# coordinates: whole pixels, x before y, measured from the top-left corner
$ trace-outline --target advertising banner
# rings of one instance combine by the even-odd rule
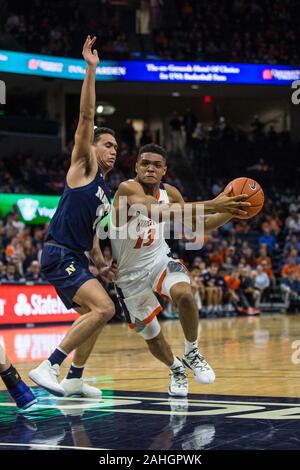
[[[0,325],[13,324],[41,323],[62,322],[74,321],[79,315],[73,310],[68,310],[58,296],[54,288],[49,285],[0,285]]]
[[[12,194],[0,193],[0,218],[4,218],[6,214],[10,212],[15,204],[18,206],[19,213],[22,221],[28,224],[41,224],[48,223],[54,215],[59,202],[60,196],[37,195],[25,194]]]
[[[113,61],[101,60],[96,70],[96,80],[103,81],[150,82],[210,83],[214,84],[281,85],[290,85],[294,81],[300,79],[300,67],[281,65],[224,63],[188,62],[166,62],[154,60],[144,61]],[[14,73],[39,76],[55,77],[64,79],[83,80],[86,67],[84,60],[35,54],[15,52],[0,50],[0,72]]]

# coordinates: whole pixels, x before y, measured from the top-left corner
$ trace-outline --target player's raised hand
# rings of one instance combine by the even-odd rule
[[[83,46],[82,54],[84,58],[88,65],[92,65],[96,66],[99,62],[99,60],[98,53],[96,49],[92,50],[92,47],[96,40],[96,36],[95,35],[92,39],[89,34]]]

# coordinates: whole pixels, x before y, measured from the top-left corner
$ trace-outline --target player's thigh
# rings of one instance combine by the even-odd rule
[[[72,300],[86,311],[86,309],[90,310],[102,312],[109,314],[113,316],[115,312],[115,308],[113,303],[108,294],[99,282],[95,279],[90,279],[80,286]]]

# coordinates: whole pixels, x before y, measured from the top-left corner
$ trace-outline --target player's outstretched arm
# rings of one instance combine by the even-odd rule
[[[95,84],[96,68],[99,62],[98,54],[96,49],[92,50],[92,47],[96,40],[96,36],[92,38],[88,36],[83,46],[82,54],[87,64],[86,73],[83,83],[81,92],[79,121],[75,135],[75,144],[72,153],[71,162],[71,166],[77,165],[88,166],[92,157],[91,152],[91,148],[94,130],[94,120],[96,99]]]
[[[170,215],[170,210],[173,217],[177,214],[181,216],[184,210],[188,210],[193,214],[192,225],[195,225],[194,217],[196,217],[197,211],[197,206],[202,204],[204,209],[204,214],[215,213],[226,214],[226,217],[245,215],[246,213],[242,207],[247,207],[252,204],[243,201],[247,195],[242,195],[231,197],[228,196],[231,187],[227,193],[222,193],[214,199],[209,201],[186,203],[181,194],[176,188],[170,185],[165,185],[169,196],[170,204],[158,204],[158,201],[153,197],[145,194],[139,183],[135,181],[126,181],[121,183],[116,194],[114,207],[116,210],[116,215],[121,209],[125,210],[129,207],[142,205],[149,216],[156,220],[161,220],[165,215]],[[125,197],[126,205],[122,206],[124,199],[120,199]]]
[[[231,187],[229,187],[226,191],[221,193],[215,198],[211,200],[187,203],[184,200],[179,190],[173,186],[165,184],[166,189],[169,195],[170,203],[178,203],[185,209],[193,207],[192,208],[195,214],[197,205],[203,205],[204,213],[205,215],[215,213],[206,217],[207,222],[212,217],[209,230],[213,230],[219,226],[223,225],[229,221],[233,217],[242,216],[248,214],[242,209],[252,205],[248,202],[244,202],[244,199],[248,197],[244,194],[238,196],[230,197]],[[215,223],[216,227],[212,228]]]

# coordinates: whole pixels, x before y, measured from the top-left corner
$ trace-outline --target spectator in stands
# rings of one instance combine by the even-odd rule
[[[141,0],[139,8],[136,9],[136,27],[135,29],[140,41],[140,48],[142,53],[147,47],[149,48],[148,39],[151,31],[150,14],[151,15],[149,2],[146,0]]]
[[[270,285],[270,281],[269,277],[266,272],[265,273],[262,265],[258,265],[257,268],[257,273],[255,277],[254,283],[254,287],[259,290],[261,297],[260,296],[261,301],[264,294],[269,287]]]
[[[237,304],[240,299],[237,293],[241,283],[239,271],[235,269],[236,270],[233,270],[231,274],[227,274],[224,278],[225,281],[228,289],[225,297],[227,305],[227,309],[230,311],[234,311],[238,309]]]
[[[206,304],[206,312],[209,317],[212,314],[217,315],[221,315],[222,311],[223,299],[224,292],[227,290],[225,282],[223,277],[219,275],[219,267],[217,263],[212,263],[209,267],[207,272],[201,275],[200,279],[205,289],[204,297]]]
[[[270,257],[268,256],[267,251],[267,245],[265,244],[261,244],[259,248],[259,256],[256,260],[255,266],[263,263],[264,262],[267,264],[268,268],[272,269],[272,262]]]
[[[286,264],[295,264],[300,265],[300,258],[298,254],[298,252],[295,248],[291,248],[291,249],[288,256],[286,260]]]
[[[284,295],[284,302],[288,311],[290,311],[294,306],[297,310],[299,306],[300,290],[300,283],[299,276],[294,272],[290,271],[287,276],[281,279],[280,286],[281,290]]]
[[[292,233],[285,243],[283,251],[284,252],[284,256],[287,256],[289,252],[290,254],[291,249],[294,249],[298,251],[296,252],[300,252],[300,242],[298,237],[296,233]]]
[[[239,256],[237,252],[236,246],[235,245],[231,245],[230,247],[229,245],[227,252],[227,256],[231,258],[233,266],[237,266],[239,262]]]
[[[287,229],[290,233],[293,232],[300,232],[300,217],[298,213],[296,212],[291,212],[289,216],[287,218],[285,222],[285,225]]]
[[[260,236],[258,241],[260,246],[262,245],[266,245],[268,254],[272,255],[273,252],[276,247],[276,240],[275,236],[271,233],[270,228],[267,226],[263,228],[263,232]]]
[[[7,262],[16,262],[20,264],[22,264],[24,257],[23,247],[20,241],[17,237],[13,237],[10,243],[6,245],[5,254]]]
[[[27,281],[28,281],[36,283],[43,282],[43,280],[41,272],[40,264],[37,260],[33,260],[35,261],[32,261],[25,275],[26,282]]]
[[[273,213],[274,214],[269,214],[266,216],[266,220],[262,225],[263,228],[265,225],[269,227],[272,233],[273,232],[277,238],[281,230],[282,225],[282,221],[279,218],[277,214]]]
[[[285,264],[282,269],[281,272],[281,277],[285,277],[291,272],[295,273],[296,275],[300,275],[300,267],[294,260],[293,262]]]
[[[234,266],[232,260],[233,259],[229,256],[228,255],[225,259],[224,263],[223,263],[221,268],[224,273],[227,274],[231,274],[234,270]]]
[[[255,268],[257,264],[257,262],[253,252],[253,249],[250,247],[245,247],[247,248],[243,249],[243,256],[245,260],[245,264],[251,267],[251,268]]]
[[[7,282],[11,283],[20,282],[24,280],[21,276],[17,268],[16,264],[10,262],[7,264],[6,273],[3,278],[3,281],[1,282]]]
[[[261,263],[262,269],[263,267],[263,272],[265,272],[269,278],[272,285],[274,288],[276,285],[276,279],[272,269],[269,267],[266,260],[263,260]]]
[[[33,245],[32,238],[30,237],[26,239],[25,239],[23,243],[24,260],[23,263],[23,272],[26,273],[28,269],[32,262],[32,261],[37,260],[37,250],[35,246]]]
[[[202,301],[205,297],[205,288],[203,284],[200,279],[200,277],[201,273],[199,269],[195,268],[190,272],[190,274],[192,291],[193,291],[194,296],[199,312],[201,311],[202,307]]]
[[[254,281],[251,277],[250,272],[250,268],[246,268],[245,266],[241,265],[239,267],[240,279],[240,283],[239,287],[236,292],[239,298],[239,303],[241,306],[240,313],[243,313],[251,315],[259,313],[258,307],[258,303],[260,298],[260,294],[259,290],[254,287]]]

